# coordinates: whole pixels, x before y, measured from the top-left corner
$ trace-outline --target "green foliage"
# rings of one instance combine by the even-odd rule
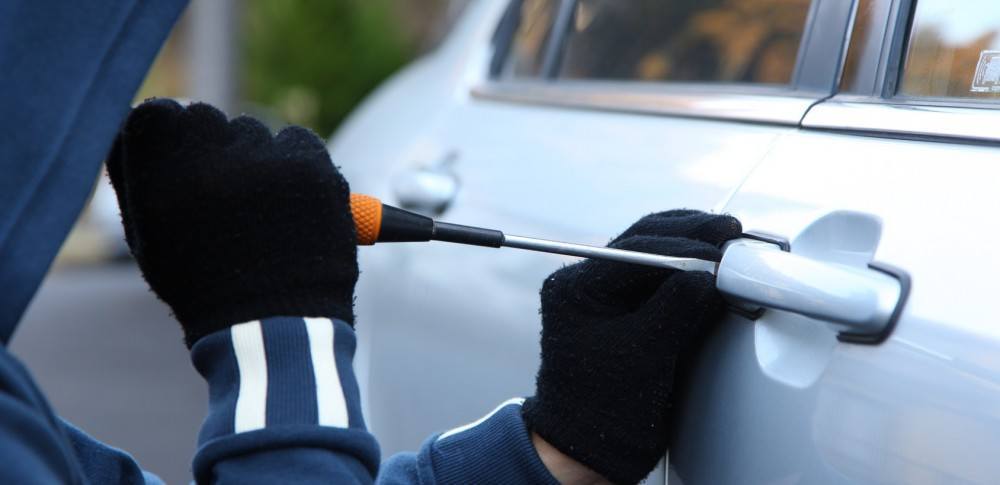
[[[323,136],[329,135],[357,103],[384,79],[406,62],[413,54],[406,35],[393,13],[391,0],[245,0],[242,97],[252,102],[266,106],[291,123],[309,126]]]

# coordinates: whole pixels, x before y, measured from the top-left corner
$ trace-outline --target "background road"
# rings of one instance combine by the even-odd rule
[[[205,413],[207,388],[190,362],[179,325],[169,316],[168,309],[150,293],[133,264],[118,264],[80,267],[63,267],[51,272],[14,336],[11,349],[27,366],[58,413],[63,417],[102,441],[130,452],[144,468],[157,474],[169,484],[189,483],[190,479],[190,461],[195,449],[198,429]]]

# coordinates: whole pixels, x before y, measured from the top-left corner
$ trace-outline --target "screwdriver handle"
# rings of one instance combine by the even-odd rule
[[[384,204],[377,198],[362,194],[351,194],[351,211],[356,225],[358,245],[373,245],[378,242],[419,242],[432,240],[498,248],[503,246],[504,234],[499,231],[476,227],[440,222],[425,216]]]
[[[350,207],[355,225],[356,229],[358,244],[366,246],[375,244],[378,240],[381,230],[383,211],[383,205],[381,201],[374,197],[362,194],[352,193],[350,196]]]

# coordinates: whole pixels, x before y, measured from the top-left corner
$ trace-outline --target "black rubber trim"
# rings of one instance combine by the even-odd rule
[[[880,85],[875,86],[882,98],[887,99],[894,97],[898,90],[898,85],[902,78],[902,71],[904,63],[904,57],[908,49],[910,33],[917,4],[917,0],[895,0],[891,14],[895,16],[889,20],[894,20],[894,25],[886,27],[890,30],[883,43],[884,60],[880,62]]]
[[[876,345],[880,344],[886,340],[895,328],[902,314],[902,312],[908,300],[912,285],[912,281],[908,273],[901,269],[887,264],[873,261],[868,266],[870,269],[884,273],[897,279],[900,284],[900,295],[889,321],[881,332],[873,335],[869,334],[858,334],[847,332],[841,332],[837,337],[839,341],[853,344]]]
[[[577,0],[560,0],[556,11],[556,15],[544,45],[542,64],[538,78],[552,80],[557,78],[562,65],[566,42],[572,28],[576,12]]]
[[[818,92],[826,96],[836,92],[837,82],[840,76],[841,64],[853,15],[855,2],[848,0],[813,0],[810,5],[804,30],[800,40],[792,82],[796,90],[802,92]]]
[[[791,248],[791,245],[787,238],[768,233],[761,231],[749,231],[743,233],[741,237],[743,238],[755,240],[776,245],[784,252],[790,252]]]
[[[779,247],[782,252],[790,252],[791,247],[789,242],[786,238],[760,231],[749,231],[741,234],[741,238],[754,240],[772,244]],[[761,305],[755,310],[751,310],[732,304],[727,305],[729,311],[745,318],[752,322],[757,320],[763,316],[767,309]]]
[[[756,321],[763,316],[766,311],[766,308],[760,307],[756,310],[752,311],[748,309],[740,307],[730,303],[727,306],[728,311],[745,318],[752,322]]]
[[[502,72],[513,44],[513,40],[520,25],[522,0],[512,0],[508,5],[496,29],[492,38],[492,43],[494,50],[490,63],[489,74],[491,78],[498,78]]]

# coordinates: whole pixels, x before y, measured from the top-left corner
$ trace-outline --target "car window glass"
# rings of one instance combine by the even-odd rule
[[[811,0],[579,0],[566,42],[560,77],[577,79],[618,79],[652,81],[681,81],[785,84],[791,82],[798,50]]]
[[[911,96],[979,98],[1000,99],[1000,7],[998,0],[919,0],[915,7],[899,92]]]
[[[524,0],[520,2],[520,17],[505,71],[507,75],[518,77],[539,77],[544,57],[544,47],[553,24],[557,9],[557,0]]]
[[[863,94],[871,94],[874,88],[875,83],[874,70],[859,69],[862,60],[866,58],[865,53],[872,51],[878,52],[881,48],[883,39],[881,34],[893,0],[859,0],[856,6],[855,18],[845,59],[840,85],[840,91],[845,92]]]

